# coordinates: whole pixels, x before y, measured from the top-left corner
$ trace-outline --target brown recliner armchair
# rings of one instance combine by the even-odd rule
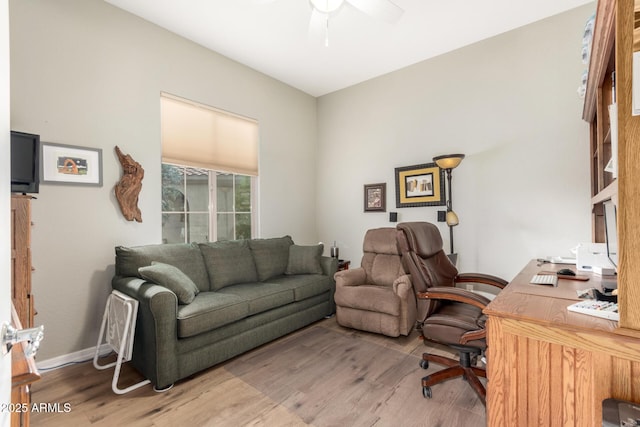
[[[442,250],[443,243],[439,230],[435,225],[425,222],[409,222],[397,224],[397,237],[406,271],[410,273],[412,282],[417,294],[417,326],[422,332],[422,339],[446,345],[458,351],[460,360],[453,359],[424,352],[420,366],[427,370],[430,361],[447,366],[448,368],[422,378],[423,396],[431,398],[431,386],[451,378],[461,376],[470,384],[484,405],[486,398],[486,390],[478,377],[486,377],[486,370],[475,366],[477,358],[486,348],[486,317],[481,311],[490,302],[485,296],[454,286],[459,283],[480,283],[502,288],[507,285],[507,281],[491,275],[468,273],[460,274]]]
[[[400,253],[397,244],[395,228],[380,228],[368,230],[365,235],[363,245],[363,256],[360,267],[337,272],[334,277],[336,282],[335,298],[337,323],[345,327],[382,334],[392,337],[409,334],[415,325],[416,317],[416,297],[409,277],[405,274]]]

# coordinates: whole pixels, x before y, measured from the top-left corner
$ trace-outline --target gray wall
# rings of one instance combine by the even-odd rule
[[[434,155],[463,152],[467,157],[453,173],[453,205],[461,224],[454,229],[455,250],[459,253],[459,270],[499,274],[510,280],[530,258],[551,255],[570,256],[569,248],[591,240],[589,186],[588,127],[581,119],[582,103],[576,92],[584,65],[579,60],[584,23],[595,9],[591,4],[503,34],[401,70],[319,98],[318,103],[319,154],[318,171],[318,205],[327,207],[318,218],[319,236],[326,241],[338,240],[342,255],[359,265],[363,234],[369,228],[395,225],[388,222],[388,213],[363,213],[363,184],[387,183],[387,211],[398,211],[399,221],[436,221],[438,207],[396,208],[394,168],[431,162]],[[449,230],[440,224],[448,253]]]
[[[594,6],[586,6],[360,84],[316,99],[97,0],[10,0],[11,36],[11,128],[41,134],[44,141],[102,148],[105,185],[101,188],[43,185],[34,207],[33,251],[36,321],[48,328],[39,356],[39,361],[94,346],[113,268],[113,246],[161,242],[159,95],[163,91],[260,120],[260,200],[261,236],[268,237],[289,234],[299,243],[339,241],[341,255],[359,264],[363,234],[368,227],[389,226],[388,213],[363,213],[363,184],[387,182],[387,211],[398,211],[400,221],[423,220],[435,222],[437,207],[395,209],[394,167],[430,162],[434,155],[462,151],[468,156],[454,173],[454,207],[461,220],[454,236],[462,270],[490,272],[511,278],[530,257],[568,254],[568,248],[590,239],[587,127],[580,119],[582,102],[575,93],[583,67],[579,60],[582,27]],[[113,151],[115,144],[143,165],[146,172],[140,200],[144,223],[125,222],[114,198],[113,187],[120,177],[120,166]],[[448,248],[448,229],[441,228]]]
[[[160,92],[164,91],[222,109],[257,119],[260,126],[260,202],[261,236],[268,237],[290,234],[297,243],[316,243],[315,193],[311,189],[315,188],[316,102],[314,98],[177,36],[99,0],[11,0],[10,4],[11,50],[11,128],[40,134],[43,141],[99,148],[103,150],[104,186],[100,188],[75,186],[43,185],[33,207],[34,226],[32,236],[36,322],[46,326],[46,336],[39,353],[39,361],[95,346],[102,313],[114,268],[114,246],[157,243],[161,242],[160,159]],[[121,168],[113,150],[116,145],[145,167],[145,176],[139,202],[144,223],[127,222],[121,214],[113,193],[113,187],[120,178]]]

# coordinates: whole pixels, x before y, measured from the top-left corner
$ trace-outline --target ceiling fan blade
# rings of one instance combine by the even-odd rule
[[[346,2],[363,12],[376,18],[381,19],[389,23],[394,23],[398,21],[405,11],[390,0],[346,0]]]

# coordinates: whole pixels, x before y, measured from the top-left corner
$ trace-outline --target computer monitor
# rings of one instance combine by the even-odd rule
[[[618,265],[618,245],[617,222],[617,216],[616,205],[610,200],[603,203],[604,205],[605,232],[607,253],[609,259],[616,269]]]

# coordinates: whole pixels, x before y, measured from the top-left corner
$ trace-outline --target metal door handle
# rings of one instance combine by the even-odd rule
[[[27,342],[25,349],[25,356],[28,357],[35,356],[41,341],[44,337],[44,326],[42,325],[38,327],[18,330],[7,322],[2,323],[1,340],[2,354],[4,355],[8,353],[14,345],[20,342]]]

